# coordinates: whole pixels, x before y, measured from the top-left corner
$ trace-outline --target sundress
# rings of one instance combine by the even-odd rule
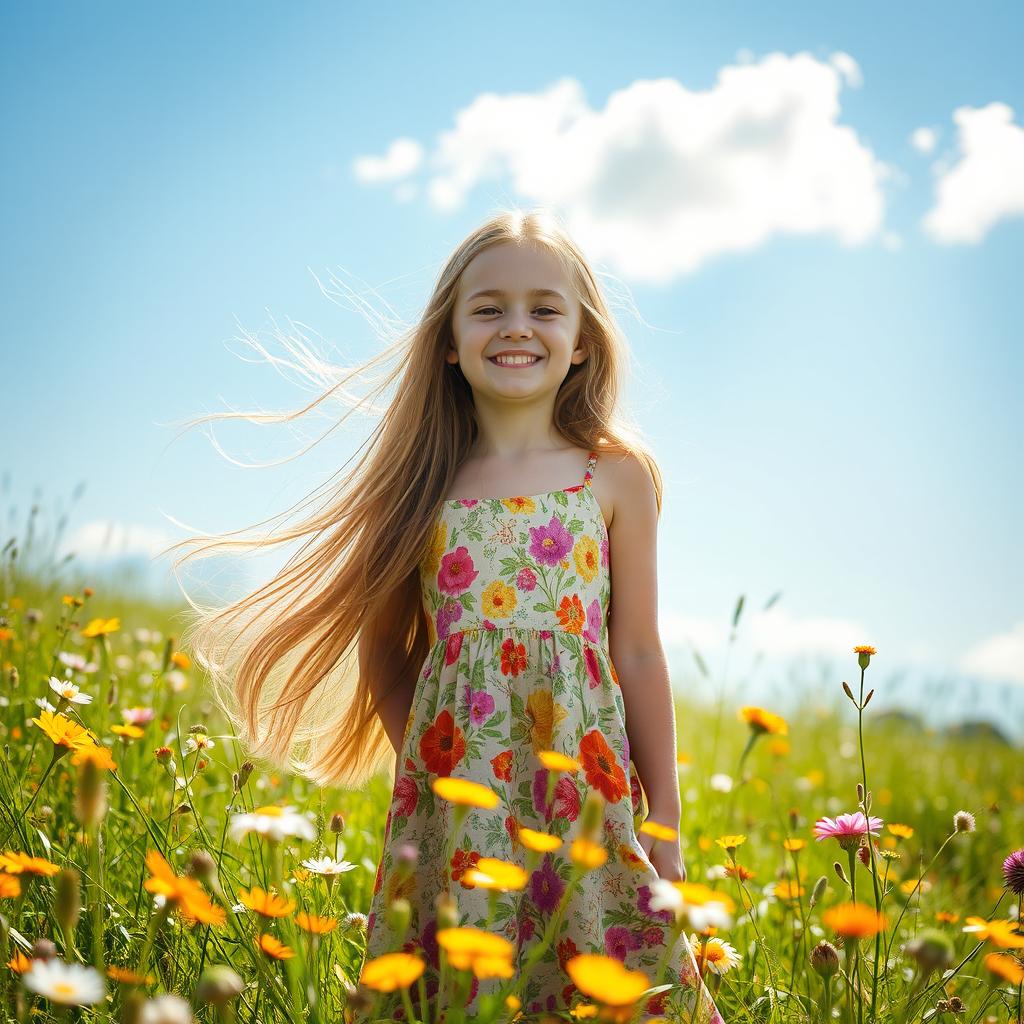
[[[420,567],[422,597],[430,626],[430,648],[418,679],[402,741],[367,922],[366,960],[397,950],[417,953],[426,962],[425,989],[434,1016],[439,965],[435,898],[448,890],[457,903],[459,923],[501,935],[514,945],[516,976],[556,911],[573,867],[569,851],[588,790],[596,786],[606,800],[602,843],[609,856],[604,865],[581,876],[550,949],[532,969],[520,1002],[524,1020],[587,1001],[564,967],[579,952],[606,954],[653,979],[672,936],[670,911],[650,909],[651,883],[659,877],[639,843],[636,830],[648,814],[647,800],[629,753],[621,688],[607,648],[611,590],[608,530],[591,484],[598,453],[591,450],[583,483],[531,496],[445,500]],[[685,988],[649,997],[639,1021],[656,1015],[703,1024],[721,1024],[722,1018],[696,967],[685,929],[677,938],[661,983],[680,981]],[[560,849],[543,855],[524,889],[500,894],[489,925],[489,893],[462,880],[482,856],[525,865],[528,850],[516,839],[520,826],[564,838]],[[454,807],[431,790],[431,779],[448,775],[484,784],[501,797],[494,810],[470,808],[447,856]],[[559,773],[551,804],[545,804],[548,772],[536,755],[551,749],[578,760],[580,771]],[[413,913],[403,942],[390,923],[385,911],[397,897],[407,899]],[[407,1016],[398,992],[379,995],[373,1019],[402,1020]],[[471,1014],[482,995],[501,990],[503,978],[473,979],[468,1006]],[[418,852],[414,870],[396,871],[396,854],[410,855],[407,844]],[[418,982],[408,992],[418,1014]]]

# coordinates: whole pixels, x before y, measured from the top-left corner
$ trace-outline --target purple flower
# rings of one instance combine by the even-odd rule
[[[582,635],[595,644],[599,644],[600,640],[602,620],[602,613],[600,602],[595,598],[587,607],[587,623]]]
[[[551,804],[546,805],[545,801],[547,793],[548,777],[549,772],[547,768],[541,767],[535,771],[532,788],[533,806],[535,812],[543,813],[545,822],[551,820],[553,808]]]
[[[538,910],[543,913],[553,913],[557,908],[564,891],[565,884],[555,871],[552,865],[550,854],[546,854],[540,868],[534,870],[531,876],[530,885],[531,897]]]
[[[624,962],[629,951],[640,949],[642,942],[642,938],[624,925],[610,926],[605,933],[605,951],[608,956]]]
[[[1024,895],[1024,847],[1010,854],[1004,861],[1002,867],[1006,887],[1019,896]]]
[[[464,689],[466,699],[470,706],[469,716],[472,723],[478,726],[484,724],[495,710],[495,702],[493,696],[483,689],[474,690],[466,683]]]
[[[440,607],[436,614],[436,628],[439,639],[447,639],[451,625],[461,619],[463,611],[463,606],[459,601],[447,600]]]
[[[573,545],[573,536],[556,515],[552,515],[550,522],[547,526],[528,528],[531,536],[530,553],[538,562],[548,566],[555,566],[572,551]]]

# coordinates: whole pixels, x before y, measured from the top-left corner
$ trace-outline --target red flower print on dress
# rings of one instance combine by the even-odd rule
[[[587,782],[598,789],[609,803],[618,803],[630,790],[623,770],[599,729],[592,729],[584,737],[580,745],[580,760],[585,772]]]
[[[447,637],[445,651],[445,665],[451,665],[457,661],[461,651],[463,640],[465,634],[461,632],[456,632],[451,634]]]
[[[557,616],[564,630],[569,633],[578,634],[582,633],[585,619],[583,606],[578,595],[574,593],[571,597],[567,595],[563,597],[557,610]]]
[[[519,840],[519,821],[512,815],[508,815],[504,821],[504,826],[510,838],[514,849],[520,845]]]
[[[595,689],[600,685],[601,679],[600,666],[597,654],[593,648],[587,644],[584,644],[583,651],[584,666],[586,671],[590,689]]]
[[[508,749],[494,756],[490,761],[494,774],[496,779],[507,782],[511,781],[511,770],[513,758],[513,751]]]
[[[501,644],[501,670],[504,675],[514,677],[519,675],[527,669],[528,665],[525,645],[521,642],[517,643],[513,637],[509,637]]]
[[[560,968],[565,971],[565,966],[568,961],[579,954],[579,950],[574,941],[570,938],[566,938],[557,943],[556,951]]]
[[[416,785],[413,779],[407,776],[400,776],[396,782],[394,789],[395,805],[398,815],[409,818],[414,812],[418,801],[418,793]]]
[[[465,544],[442,556],[437,578],[439,591],[454,596],[461,594],[468,589],[479,573],[474,567],[473,560]]]
[[[419,747],[420,756],[428,772],[447,777],[464,756],[466,749],[464,734],[456,724],[449,710],[444,708],[438,715],[432,725],[424,731]]]
[[[471,868],[476,868],[480,857],[479,851],[465,851],[462,847],[455,850],[450,864],[452,881],[459,881],[463,888],[468,889],[473,887],[462,881],[465,872]]]

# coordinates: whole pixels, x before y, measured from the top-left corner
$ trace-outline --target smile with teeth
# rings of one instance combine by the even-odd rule
[[[504,356],[490,357],[490,361],[496,365],[509,367],[528,366],[540,361],[541,357],[537,356],[532,356],[516,355],[514,356]]]

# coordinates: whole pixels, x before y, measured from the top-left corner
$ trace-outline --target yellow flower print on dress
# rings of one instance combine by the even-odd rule
[[[525,707],[527,718],[532,722],[530,732],[534,754],[544,750],[551,749],[553,732],[556,725],[565,719],[568,713],[565,707],[555,702],[549,690],[534,690],[527,699]]]
[[[482,595],[482,607],[484,615],[490,619],[508,619],[516,609],[517,597],[515,590],[500,580],[495,580],[484,589]]]
[[[585,582],[590,583],[596,576],[600,567],[600,550],[594,538],[585,534],[577,542],[574,548],[573,555],[577,571]]]

